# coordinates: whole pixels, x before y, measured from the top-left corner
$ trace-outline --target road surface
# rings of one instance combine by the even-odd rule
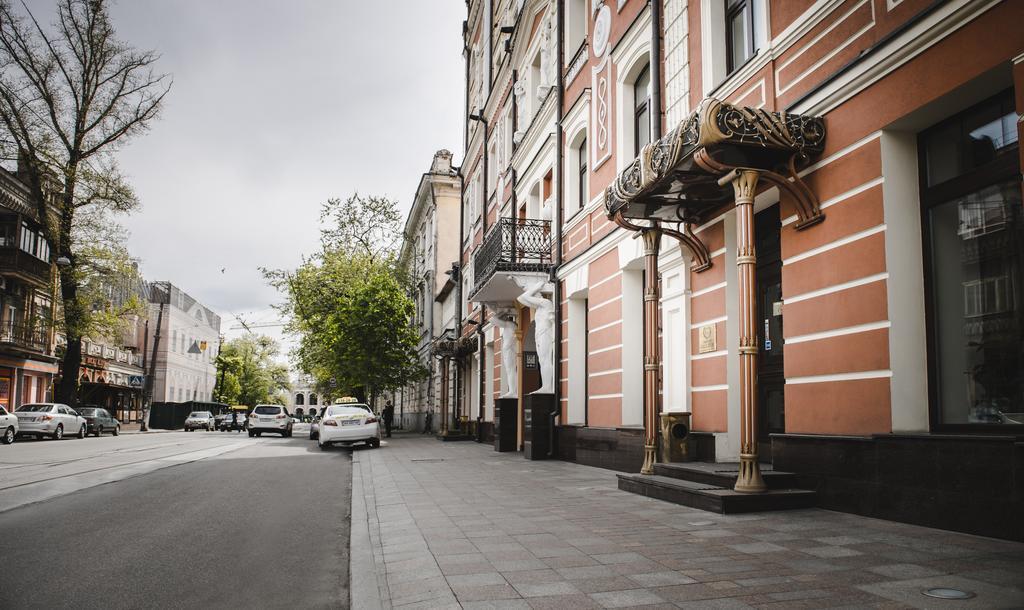
[[[184,608],[217,607],[346,607],[348,603],[348,559],[351,461],[348,450],[320,451],[302,426],[290,440],[275,437],[249,438],[244,434],[209,432],[154,433],[56,441],[19,441],[0,450],[0,555],[4,560],[0,607],[97,608],[134,607]]]

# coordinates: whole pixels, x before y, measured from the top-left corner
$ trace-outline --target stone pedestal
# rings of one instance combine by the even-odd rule
[[[516,451],[517,418],[518,398],[499,398],[495,400],[494,431],[494,445],[495,451],[504,452]]]
[[[527,459],[534,460],[552,459],[556,456],[554,444],[554,429],[555,399],[554,394],[530,394],[525,397],[524,430],[524,454]]]

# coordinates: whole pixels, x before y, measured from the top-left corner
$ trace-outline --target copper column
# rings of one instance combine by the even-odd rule
[[[755,231],[753,205],[759,173],[753,170],[738,170],[732,183],[734,189],[737,218],[737,254],[739,309],[739,346],[741,422],[740,429],[741,450],[739,472],[734,489],[739,492],[756,493],[766,491],[766,486],[761,475],[758,462],[756,393],[757,389],[757,359],[758,353],[756,323],[757,312]]]
[[[658,258],[662,233],[659,228],[647,228],[642,231],[645,259],[644,298],[644,428],[645,435],[644,446],[644,461],[640,474],[653,474],[653,467],[656,460],[656,452],[659,392],[658,378],[660,366],[660,354],[658,338],[659,284]]]

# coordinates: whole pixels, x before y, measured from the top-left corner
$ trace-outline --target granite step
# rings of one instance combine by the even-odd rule
[[[654,474],[677,479],[714,485],[724,488],[732,488],[735,484],[738,474],[739,463],[686,462],[688,463],[658,463],[654,465]],[[797,477],[794,473],[775,471],[769,464],[761,464],[761,470],[762,478],[770,489],[789,489],[798,487]]]
[[[764,493],[754,494],[740,493],[728,488],[705,483],[685,480],[660,475],[618,474],[618,488],[622,490],[686,506],[723,514],[729,514],[807,508],[815,506],[817,496],[814,491],[799,489],[770,489]]]

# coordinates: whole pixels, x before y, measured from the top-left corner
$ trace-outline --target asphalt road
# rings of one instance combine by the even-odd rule
[[[351,477],[351,460],[349,450],[320,451],[301,429],[290,439],[266,437],[255,439],[228,433],[172,433],[75,440],[74,458],[54,459],[53,475],[15,459],[19,442],[0,450],[0,496],[76,481],[81,489],[0,512],[0,608],[67,608],[347,607]],[[52,444],[52,454],[71,450],[70,440]]]

